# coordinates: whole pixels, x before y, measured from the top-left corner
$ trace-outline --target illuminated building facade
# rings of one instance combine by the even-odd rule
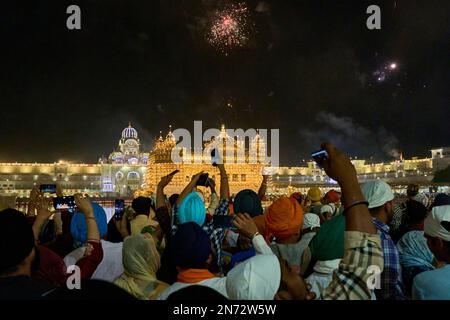
[[[217,192],[220,190],[220,181],[219,170],[215,167],[211,165],[211,151],[214,149],[218,150],[226,167],[231,194],[235,194],[242,189],[249,188],[257,191],[262,181],[261,169],[268,165],[265,155],[265,143],[258,133],[246,147],[244,139],[237,137],[229,137],[223,124],[220,133],[216,138],[206,142],[200,150],[181,148],[176,145],[175,138],[170,129],[165,139],[160,135],[159,139],[155,141],[153,150],[151,151],[146,176],[145,192],[149,193],[154,191],[162,176],[166,175],[176,170],[181,170],[174,177],[172,181],[166,188],[167,194],[180,193],[187,183],[191,180],[192,176],[201,171],[208,173],[211,178],[215,180]],[[177,164],[173,163],[172,158],[172,152],[182,155],[183,163]],[[232,146],[231,152],[226,148]],[[256,152],[249,152],[253,150]]]
[[[141,152],[140,146],[140,142],[137,130],[132,127],[130,123],[122,132],[117,149],[111,153],[107,159],[102,158],[98,161],[101,166],[101,193],[113,195],[116,194],[123,196],[130,196],[143,187],[144,179],[149,157],[149,153]]]
[[[13,195],[20,197],[27,197],[34,184],[48,184],[57,183],[61,185],[66,194],[85,193],[95,196],[132,196],[136,190],[142,188],[148,161],[148,153],[142,153],[140,149],[140,142],[137,131],[130,125],[122,131],[117,150],[111,153],[108,158],[100,158],[98,164],[79,164],[62,161],[51,163],[0,163],[0,194]]]
[[[33,185],[45,183],[59,183],[68,195],[80,192],[102,197],[131,197],[137,194],[148,194],[154,191],[161,177],[177,169],[180,170],[166,190],[167,194],[179,193],[190,180],[192,176],[200,171],[207,172],[216,182],[216,190],[220,188],[219,170],[211,165],[210,149],[220,146],[225,155],[224,160],[229,178],[230,190],[233,195],[244,188],[258,189],[262,179],[261,173],[263,169],[269,172],[269,193],[280,194],[303,190],[313,185],[332,188],[336,183],[328,178],[323,170],[317,167],[315,162],[305,162],[296,167],[287,167],[267,168],[269,164],[266,157],[266,142],[258,135],[245,146],[245,140],[228,136],[223,125],[219,137],[204,144],[202,150],[187,150],[177,146],[171,129],[164,139],[161,135],[154,143],[153,149],[148,153],[142,152],[138,132],[129,124],[122,132],[116,149],[108,157],[102,158],[95,164],[85,164],[60,161],[53,163],[0,163],[0,196],[9,195],[27,197]],[[450,147],[431,149],[431,157],[425,158],[400,159],[384,163],[372,163],[366,160],[352,159],[358,175],[358,179],[362,182],[375,179],[382,179],[394,186],[403,186],[409,183],[417,183],[424,186],[430,185],[435,171],[444,169],[450,165]],[[184,164],[173,164],[171,156],[173,151],[182,154]],[[226,150],[227,146],[232,146],[231,157]],[[258,151],[252,154],[249,149]],[[237,150],[246,150],[242,154]]]

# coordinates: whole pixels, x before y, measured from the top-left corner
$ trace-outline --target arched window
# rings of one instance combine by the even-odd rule
[[[116,180],[120,180],[119,181],[123,179],[123,173],[119,171],[119,172],[116,173]]]
[[[137,158],[133,157],[129,159],[128,162],[131,166],[132,165],[138,164],[139,160]]]
[[[132,171],[130,172],[129,172],[127,176],[127,180],[139,180],[140,178],[140,176],[138,172]]]

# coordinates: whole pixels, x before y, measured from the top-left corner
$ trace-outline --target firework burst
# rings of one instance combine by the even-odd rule
[[[245,46],[248,40],[249,33],[248,20],[249,11],[246,5],[242,3],[232,5],[215,13],[207,38],[208,42],[227,56],[234,48]]]

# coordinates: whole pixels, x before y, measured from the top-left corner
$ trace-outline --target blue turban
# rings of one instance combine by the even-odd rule
[[[233,204],[234,212],[235,214],[240,213],[248,213],[252,217],[258,216],[263,214],[263,209],[260,200],[258,196],[254,191],[249,189],[245,189],[238,192],[234,200]]]
[[[183,269],[204,269],[209,256],[211,253],[210,239],[206,232],[197,224],[193,222],[189,222],[180,225],[177,231],[170,241],[169,250],[169,254],[174,265]]]
[[[179,224],[190,222],[196,222],[199,226],[203,226],[206,216],[206,210],[205,205],[203,201],[197,192],[193,191],[186,196],[182,201],[179,206],[178,211],[178,220]]]
[[[87,242],[87,226],[84,214],[81,212],[75,212],[71,220],[71,233],[74,240],[75,247],[78,247],[82,245]],[[94,213],[94,217],[96,221],[99,231],[101,237],[105,236],[107,232],[107,221],[106,214],[104,210],[101,206],[96,203],[92,202],[92,205]]]

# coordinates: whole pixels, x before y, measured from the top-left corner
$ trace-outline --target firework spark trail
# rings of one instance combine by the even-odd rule
[[[209,43],[219,49],[223,54],[228,55],[235,47],[243,47],[247,43],[248,37],[248,8],[242,3],[238,4],[234,4],[220,11],[217,11],[214,18],[207,39]]]

